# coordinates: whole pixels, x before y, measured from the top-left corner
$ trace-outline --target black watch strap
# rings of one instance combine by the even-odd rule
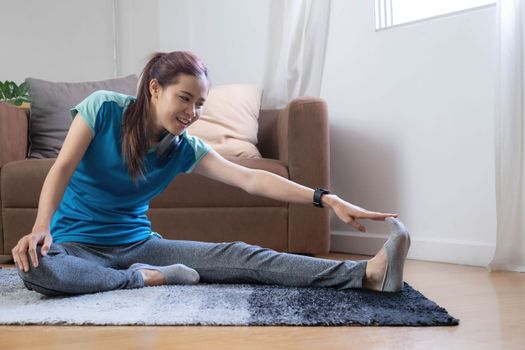
[[[326,194],[330,194],[330,191],[320,188],[316,188],[314,192],[313,199],[313,205],[317,207],[323,208],[323,203],[322,205],[321,197]]]

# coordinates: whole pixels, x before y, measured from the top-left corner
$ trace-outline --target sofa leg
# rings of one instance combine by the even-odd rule
[[[0,255],[0,264],[14,264],[13,259],[11,255]]]

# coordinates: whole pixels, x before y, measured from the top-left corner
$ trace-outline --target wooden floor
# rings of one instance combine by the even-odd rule
[[[407,261],[405,280],[428,297],[447,309],[451,315],[461,320],[459,326],[453,327],[231,327],[125,327],[19,326],[0,326],[0,349],[76,349],[214,349],[399,349],[525,349],[525,274],[505,272],[490,273],[483,268],[417,261]],[[331,254],[327,257],[338,259],[350,259],[356,256]]]

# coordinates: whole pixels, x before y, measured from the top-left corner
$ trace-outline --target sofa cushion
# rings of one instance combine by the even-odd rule
[[[29,158],[53,158],[58,155],[72,120],[68,111],[93,92],[97,90],[109,90],[131,95],[136,95],[138,78],[135,74],[124,77],[100,81],[78,82],[71,83],[61,82],[54,82],[33,78],[25,79],[29,84],[29,94],[32,100],[31,105]]]
[[[202,114],[199,120],[188,128],[189,133],[203,139],[219,153],[224,156],[229,156],[253,158],[262,158],[257,148],[258,119],[261,101],[261,91],[256,85],[244,84],[230,84],[212,87],[204,105]]]
[[[263,197],[250,195],[241,189],[218,182],[197,174],[184,174],[178,176],[159,196],[152,200],[150,208],[163,207],[188,207],[192,208],[203,207],[287,207],[287,203],[278,201]],[[230,161],[250,168],[263,169],[289,179],[288,170],[285,164],[277,160],[261,158],[225,157]]]
[[[37,208],[40,194],[45,178],[50,169],[54,163],[56,159],[32,159],[28,160],[22,160],[10,162],[0,168],[0,195],[2,199],[2,209],[7,208]]]
[[[150,208],[167,208],[186,207],[190,208],[205,207],[286,207],[286,203],[277,201],[262,197],[250,195],[242,190],[207,178],[196,174],[181,174],[160,195],[151,201]],[[56,159],[31,159],[7,163],[1,168],[0,176],[2,208],[37,208],[41,189],[46,176]],[[289,179],[287,167],[281,161],[261,158],[257,159],[234,157],[226,157],[231,161],[247,167],[266,170]],[[21,187],[25,190],[20,191]]]
[[[170,239],[215,242],[226,242],[241,241],[280,251],[286,251],[288,246],[288,207],[217,207],[205,208],[151,208],[147,214],[152,223],[152,230],[159,233],[165,238]]]

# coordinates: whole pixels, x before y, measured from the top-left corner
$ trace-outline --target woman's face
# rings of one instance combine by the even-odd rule
[[[156,79],[150,80],[151,106],[151,120],[150,131],[153,140],[159,140],[165,130],[175,135],[179,135],[190,125],[200,118],[202,107],[207,96],[209,88],[209,83],[205,77],[198,77],[185,74],[181,74],[177,77],[178,82],[161,88]]]

